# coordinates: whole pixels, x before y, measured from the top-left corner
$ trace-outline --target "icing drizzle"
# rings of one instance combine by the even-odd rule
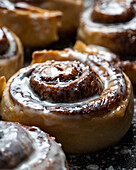
[[[41,100],[39,95],[35,92],[34,91],[30,85],[30,80],[31,74],[36,67],[40,65],[39,64],[35,64],[26,68],[22,69],[13,79],[10,86],[10,94],[11,98],[17,102],[17,104],[24,106],[27,111],[36,114],[43,114],[54,113],[57,115],[85,115],[92,116],[103,115],[107,113],[113,109],[118,106],[123,99],[126,93],[126,84],[124,76],[119,68],[115,67],[112,63],[108,62],[103,58],[102,58],[98,55],[91,55],[84,53],[80,53],[80,52],[67,49],[63,54],[62,59],[61,57],[61,53],[59,59],[62,60],[65,52],[65,60],[73,60],[79,61],[84,64],[87,65],[100,77],[103,84],[103,90],[101,94],[96,96],[90,97],[76,102],[62,103],[56,103],[44,100]]]

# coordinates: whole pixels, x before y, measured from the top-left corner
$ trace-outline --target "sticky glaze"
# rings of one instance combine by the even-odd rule
[[[10,168],[14,168],[28,157],[31,155],[34,150],[33,145],[33,140],[25,130],[13,123],[9,123],[0,121],[0,158],[0,169],[3,168],[5,169]]]
[[[18,170],[31,169],[49,169],[54,170],[52,169],[60,170],[58,169],[66,170],[65,163],[65,156],[61,148],[53,139],[54,138],[49,138],[49,136],[38,128],[34,127],[21,126],[21,125],[17,123],[17,124],[9,122],[6,122],[0,121],[0,139],[1,143],[0,156],[0,168],[4,168],[6,169],[13,168]],[[13,166],[8,166],[11,164]],[[17,161],[20,160],[19,162]],[[14,162],[14,167],[13,165]]]
[[[30,80],[30,84],[33,90],[39,94],[41,99],[44,100],[52,102],[61,103],[72,102],[87,98],[94,95],[95,94],[100,94],[102,90],[102,84],[100,78],[89,68],[91,67],[86,66],[78,61],[54,61],[52,60],[38,65],[33,72],[32,72]]]
[[[89,55],[85,53],[84,54],[79,52],[68,49],[66,50],[65,50],[62,56],[60,55],[59,59],[62,60],[63,56],[65,56],[65,60],[74,60],[79,61],[84,64],[87,65],[100,77],[103,84],[103,91],[99,96],[87,98],[77,102],[71,103],[55,103],[44,100],[40,100],[40,98],[38,94],[34,92],[34,91],[30,85],[30,78],[32,71],[40,64],[35,64],[26,68],[22,69],[13,79],[10,85],[10,95],[13,100],[19,105],[25,106],[25,109],[34,114],[43,114],[54,113],[57,115],[61,114],[62,115],[86,115],[93,116],[102,115],[107,113],[112,110],[120,104],[124,98],[126,94],[126,82],[121,70],[113,65],[112,63],[108,62],[103,58],[102,58],[98,55]],[[19,108],[17,107],[17,108],[19,112]]]

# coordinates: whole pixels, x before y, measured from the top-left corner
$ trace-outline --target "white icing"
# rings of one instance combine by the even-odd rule
[[[82,14],[81,21],[83,28],[85,24],[85,28],[86,27],[88,28],[86,29],[92,32],[100,32],[100,31],[104,33],[108,33],[112,32],[112,33],[121,31],[122,29],[126,30],[124,29],[130,29],[135,30],[136,17],[135,17],[131,20],[128,22],[125,23],[127,24],[122,23],[106,24],[93,22],[91,19],[92,8],[88,9]]]
[[[62,110],[63,107],[69,109],[69,113],[71,112],[72,114],[73,108],[77,113],[81,110],[80,106],[85,107],[83,106],[89,103],[90,105],[91,101],[93,105],[94,103],[94,107],[97,107],[97,102],[99,102],[101,96],[94,96],[88,99],[84,100],[80,102],[70,103],[52,103],[48,101],[44,101],[40,100],[40,97],[33,90],[30,86],[30,80],[29,76],[25,76],[24,74],[28,74],[26,68],[25,68],[21,70],[19,74],[19,78],[17,77],[15,78],[11,84],[12,88],[12,92],[19,103],[24,103],[22,104],[26,107],[23,107],[25,113],[31,113],[28,115],[39,114],[44,114],[48,116],[49,115],[56,117],[65,118],[69,118],[69,116],[58,114],[53,114],[51,110],[46,107],[55,107],[56,112],[62,111],[63,109]],[[103,83],[104,89],[110,88],[112,89],[109,90],[113,92],[108,94],[111,99],[113,95],[116,93],[120,92],[121,94],[120,88],[122,87],[124,92],[125,91],[124,87],[124,79],[122,77],[120,80],[120,70],[118,75],[116,72],[116,68],[112,67],[110,68],[110,64],[104,61],[102,62],[103,67],[102,68],[98,65],[100,64],[102,59],[96,56],[92,56],[87,54],[78,53],[71,50],[68,51],[69,56],[74,58],[88,65],[98,74],[101,79]],[[77,118],[77,119],[83,116],[84,115],[77,114],[71,117],[73,118]],[[16,112],[22,110],[17,106],[15,107],[16,111]],[[37,64],[36,64],[29,68],[31,70],[36,67]],[[107,102],[108,98],[106,96],[104,102]],[[15,93],[14,94],[14,89],[16,89]],[[89,114],[87,117],[90,116]],[[120,108],[117,109],[120,110]],[[123,86],[119,86],[122,85],[123,85]]]
[[[59,144],[58,144],[53,141],[49,141],[51,142],[51,146],[50,143],[46,139],[40,143],[38,137],[38,133],[37,133],[34,131],[28,131],[28,132],[32,138],[33,136],[34,141],[33,146],[35,149],[35,150],[28,159],[21,164],[15,169],[17,170],[36,169],[34,170],[38,169],[42,170],[46,169],[47,166],[48,168],[48,164],[52,167],[51,170],[54,170],[54,166],[56,170],[61,170],[59,169],[66,170],[65,164],[65,160],[66,160],[65,156],[63,152],[60,148]],[[34,166],[35,164],[39,164],[38,166]]]

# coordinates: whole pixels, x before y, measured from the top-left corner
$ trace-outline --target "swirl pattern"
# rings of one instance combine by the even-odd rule
[[[35,52],[33,55],[33,64],[21,70],[8,81],[7,87],[3,94],[1,114],[2,118],[6,120],[18,121],[25,124],[36,125],[49,132],[56,137],[58,141],[62,143],[65,151],[69,152],[80,153],[97,150],[105,147],[117,142],[127,131],[130,125],[133,113],[133,100],[131,83],[125,74],[123,74],[121,70],[112,63],[104,59],[101,54],[82,52],[78,50],[66,49],[63,51],[47,51]],[[105,138],[107,141],[102,142],[103,138],[99,136],[105,128],[111,129],[106,133]],[[116,136],[112,141],[108,139],[111,133]],[[121,123],[124,127],[117,132],[117,128]],[[129,118],[126,120],[127,114]],[[94,131],[97,132],[94,136]],[[100,125],[98,122],[101,120]],[[4,101],[10,101],[5,103]]]
[[[136,32],[135,25],[136,21],[135,12],[136,14],[135,7],[135,1],[131,0],[100,0],[98,1],[97,1],[93,8],[88,9],[82,14],[80,22],[80,27],[78,31],[78,37],[83,41],[88,44],[94,44],[106,47],[112,50],[113,52],[118,53],[122,55],[135,55],[136,53],[135,47],[136,41]]]
[[[38,74],[39,77],[45,81],[42,74],[42,66],[46,65],[44,64],[36,64],[29,67],[31,68],[25,69],[23,69],[27,71],[23,71],[14,79],[10,86],[10,94],[12,98],[21,104],[30,107],[39,108],[46,112],[49,110],[56,113],[61,113],[65,112],[67,114],[89,114],[90,116],[94,114],[100,110],[105,110],[105,108],[108,108],[106,112],[107,112],[113,109],[114,104],[115,104],[121,101],[125,95],[126,91],[125,79],[120,69],[111,64],[106,62],[103,60],[98,56],[96,56],[84,54],[81,55],[81,53],[76,51],[71,50],[67,50],[63,53],[66,54],[67,56],[71,56],[71,60],[78,60],[83,63],[91,67],[95,72],[91,73],[91,77],[90,80],[91,82],[93,78],[95,74],[98,74],[98,77],[101,77],[101,81],[100,79],[99,82],[97,77],[94,79],[96,79],[95,84],[92,82],[95,86],[94,87],[93,86],[94,90],[97,82],[100,86],[96,87],[102,89],[101,86],[102,86],[100,82],[102,81],[103,83],[104,89],[105,89],[101,95],[95,99],[95,103],[91,98],[89,100],[88,98],[92,96],[93,95],[90,96],[87,94],[87,100],[84,100],[84,97],[82,99],[78,98],[82,101],[83,99],[84,101],[83,104],[80,104],[79,105],[80,101],[75,103],[71,102],[69,107],[65,101],[64,96],[65,98],[65,92],[64,94],[62,90],[63,96],[62,101],[64,98],[64,108],[62,103],[60,103],[56,106],[57,105],[53,102],[47,101],[39,102],[39,98],[37,95],[37,100],[30,100],[33,98],[31,88],[29,88],[29,83],[32,87],[33,85],[33,75],[39,68],[39,72],[41,72],[41,75]],[[41,88],[39,88],[38,92],[44,93],[46,89],[48,91],[48,87],[44,88],[44,92]],[[90,82],[85,81],[88,83],[87,87],[84,87],[84,83],[82,86],[87,89],[88,89],[88,85],[90,86]],[[43,84],[44,83],[39,82],[39,83],[42,88]],[[25,83],[27,88],[23,90]],[[76,84],[74,87],[69,87],[75,89],[77,86]],[[82,80],[82,76],[78,77]],[[108,101],[112,99],[112,103]],[[28,94],[27,91],[28,89],[30,89]],[[59,93],[58,88],[57,91],[56,93]],[[75,110],[72,113],[71,110]],[[54,71],[54,69],[52,73],[53,75]],[[48,79],[48,75],[46,74],[46,75]],[[56,87],[59,88],[57,84]],[[22,97],[23,95],[23,100],[21,99]],[[95,90],[93,93],[95,94]],[[88,78],[86,79],[89,81]],[[45,97],[42,98],[46,98],[46,95]],[[79,91],[78,88],[77,91]],[[102,65],[103,62],[103,67]],[[56,74],[56,69],[55,72]],[[50,76],[49,79],[51,78]],[[81,93],[83,92],[78,92]],[[68,97],[67,95],[66,98]],[[76,105],[76,110],[75,108]]]
[[[95,94],[99,93],[102,91],[102,87],[100,79],[89,67],[77,61],[69,62],[70,61],[58,62],[52,61],[48,61],[47,63],[41,64],[35,68],[31,75],[30,84],[33,89],[40,95],[42,100],[47,100],[59,103],[62,103],[71,102],[83,99],[92,96]]]

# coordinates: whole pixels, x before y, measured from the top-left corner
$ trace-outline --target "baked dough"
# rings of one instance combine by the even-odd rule
[[[87,44],[94,44],[106,47],[113,51],[113,52],[118,53],[122,55],[136,55],[136,50],[135,46],[136,42],[136,19],[135,15],[136,13],[134,5],[135,5],[135,1],[121,0],[98,0],[94,6],[92,9],[92,7],[87,9],[82,15],[80,21],[80,26],[78,32],[78,38]]]
[[[0,25],[5,26],[9,28],[17,34],[23,43],[24,46],[29,47],[39,47],[47,45],[58,40],[58,28],[60,24],[61,20],[62,13],[58,11],[53,11],[43,10],[43,9],[28,5],[29,4],[23,3],[13,3],[7,0],[0,0]]]
[[[75,33],[79,24],[80,15],[82,11],[83,7],[83,4],[84,0],[45,0],[47,1],[43,0],[19,0],[20,1],[29,3],[29,4],[37,6],[44,9],[53,10],[57,10],[62,12],[63,14],[62,18],[62,22],[61,26],[59,30],[60,35],[63,36],[67,36],[72,34]],[[18,2],[18,0],[12,0],[14,2]]]
[[[40,128],[34,127],[24,126],[18,123],[0,121],[0,139],[1,143],[0,152],[0,169],[14,169],[23,170],[28,169],[35,170],[33,169],[48,170],[61,170],[67,170],[66,159],[64,153],[61,148],[60,144],[57,144],[54,139],[44,132],[39,129]]]
[[[3,76],[1,77],[0,78],[0,99],[1,99],[3,92],[4,89],[6,85],[6,80],[4,76]]]
[[[22,69],[18,72],[9,80],[3,93],[1,105],[1,112],[2,119],[10,121],[17,121],[27,125],[35,125],[46,131],[55,137],[63,146],[65,152],[72,153],[82,153],[93,152],[110,146],[115,144],[123,137],[130,127],[133,115],[134,109],[133,92],[131,83],[128,77],[121,70],[110,62],[104,59],[101,54],[93,53],[95,52],[90,53],[80,50],[76,45],[75,50],[70,49],[66,49],[63,51],[40,51],[33,54],[33,63],[34,64]],[[72,102],[68,101],[71,97]],[[45,94],[47,95],[47,99],[45,99]]]
[[[16,72],[23,66],[24,59],[23,48],[19,38],[11,31],[5,27],[1,27],[0,30],[0,36],[1,34],[0,43],[0,76],[5,76],[7,80]],[[2,37],[3,34],[3,39]]]

